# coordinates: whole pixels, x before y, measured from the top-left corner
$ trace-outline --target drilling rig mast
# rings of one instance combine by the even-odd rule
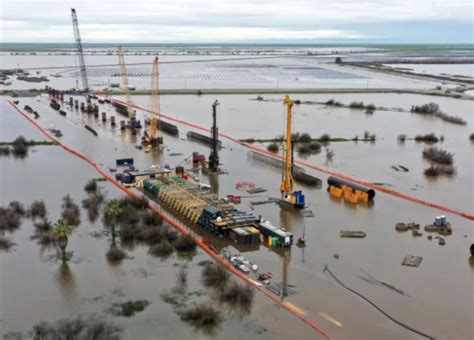
[[[156,56],[153,61],[152,71],[151,78],[151,109],[152,113],[150,119],[150,125],[149,129],[146,134],[145,138],[145,142],[146,146],[151,147],[155,147],[158,145],[163,143],[163,137],[158,137],[159,117],[160,112],[159,89],[159,60]]]
[[[127,73],[125,63],[123,49],[121,45],[119,45],[118,48],[118,54],[120,70],[120,74],[122,79],[123,86],[123,90],[125,94],[126,98],[127,107],[128,115],[130,121],[131,127],[133,130],[132,121],[133,115],[133,111],[132,107],[133,103],[131,99]]]
[[[293,101],[287,96],[285,96],[284,103],[286,110],[286,129],[285,144],[283,160],[284,164],[283,165],[282,180],[280,186],[280,190],[282,194],[281,202],[286,205],[297,208],[305,208],[305,197],[301,191],[294,191],[293,169],[294,165],[293,158],[292,129],[292,113]]]
[[[83,89],[84,93],[89,91],[89,86],[88,82],[87,73],[84,57],[82,44],[80,34],[78,21],[76,11],[73,7],[71,11],[75,41],[75,43],[78,55],[81,76],[82,80]]]
[[[212,137],[211,146],[211,150],[209,158],[209,167],[210,171],[215,172],[217,172],[219,169],[218,141],[218,133],[216,111],[219,104],[217,100],[216,99],[212,106],[213,110],[213,125],[211,129],[211,139]]]

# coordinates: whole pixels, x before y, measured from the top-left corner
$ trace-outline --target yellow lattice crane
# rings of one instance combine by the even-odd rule
[[[301,191],[294,191],[293,169],[294,165],[293,158],[292,123],[293,118],[292,113],[293,101],[286,95],[284,99],[284,104],[286,108],[286,127],[285,144],[283,158],[283,165],[282,180],[280,186],[280,190],[282,194],[282,203],[297,208],[305,208],[305,197]]]
[[[133,108],[132,110],[133,104],[130,94],[130,89],[128,79],[128,77],[125,64],[123,48],[120,44],[118,47],[118,54],[120,71],[121,79],[122,77],[123,88],[124,94],[125,92],[127,106],[128,116],[130,120],[131,125],[132,123],[133,113]],[[133,128],[132,124],[131,126]]]
[[[158,145],[163,143],[163,138],[160,136],[158,136],[159,118],[160,111],[159,90],[159,60],[156,56],[153,61],[152,71],[151,78],[151,109],[152,113],[150,119],[150,125],[145,137],[145,142],[146,146],[150,147],[154,147]]]

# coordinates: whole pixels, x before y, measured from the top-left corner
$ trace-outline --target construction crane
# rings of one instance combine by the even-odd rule
[[[130,121],[130,126],[132,130],[132,133],[135,129],[134,122],[133,103],[131,99],[130,93],[130,89],[128,81],[128,77],[125,64],[123,48],[120,44],[118,47],[118,57],[119,61],[120,73],[122,80],[123,86],[123,90],[126,97],[127,110],[129,119]]]
[[[152,71],[151,78],[151,109],[152,113],[150,119],[150,125],[148,130],[145,134],[144,142],[145,146],[152,148],[164,143],[163,142],[163,136],[158,136],[159,118],[160,111],[159,90],[159,58],[155,57],[153,61]]]
[[[71,8],[71,12],[73,25],[74,36],[75,38],[75,43],[78,55],[81,76],[82,80],[83,90],[85,92],[89,92],[89,87],[86,67],[85,62],[80,34],[78,21],[75,8]],[[78,87],[78,84],[75,85]]]
[[[280,185],[280,189],[282,196],[281,200],[282,204],[296,208],[301,209],[305,207],[305,197],[302,191],[294,191],[293,169],[294,165],[293,157],[292,130],[292,112],[293,102],[287,95],[284,99],[284,104],[286,108],[286,129],[285,144],[283,158],[283,165],[282,180]]]

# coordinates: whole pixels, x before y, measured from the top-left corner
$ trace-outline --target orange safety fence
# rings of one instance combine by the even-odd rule
[[[227,269],[238,277],[254,287],[258,291],[297,317],[309,326],[327,339],[333,339],[329,334],[300,312],[276,296],[271,294],[248,277],[239,271],[223,258],[210,249],[208,245],[195,235],[191,234],[187,228],[176,221],[155,206],[149,202],[148,209],[161,217],[168,223],[184,234],[193,238],[197,245]],[[102,169],[93,161],[83,154],[65,144],[60,140],[48,132],[37,122],[16,106],[12,101],[8,100],[9,104],[19,113],[25,117],[28,121],[34,125],[48,138],[65,150],[83,160],[92,166],[98,173],[125,193],[139,199],[144,196],[127,188]]]
[[[454,214],[470,220],[474,220],[474,214],[462,211],[429,201],[406,194],[387,188],[363,181],[359,179],[336,172],[318,166],[301,160],[295,160],[295,163],[303,166],[329,175],[338,177],[373,189],[388,194],[413,202]],[[210,129],[196,124],[161,113],[159,114],[139,105],[133,104],[132,106],[138,109],[152,114],[156,114],[160,117],[192,127],[203,131],[210,132]],[[219,136],[223,137],[231,141],[239,144],[247,148],[256,152],[268,155],[275,158],[282,159],[282,156],[273,153],[263,148],[259,147],[243,142],[236,138],[225,133],[219,132]],[[127,105],[126,103],[120,100],[111,98],[111,100]]]

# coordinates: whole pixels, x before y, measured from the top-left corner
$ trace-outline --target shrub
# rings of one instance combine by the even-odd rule
[[[306,154],[311,152],[311,150],[308,144],[300,144],[298,147],[298,152],[301,154]]]
[[[253,301],[254,295],[254,291],[252,287],[248,285],[240,285],[235,282],[231,282],[226,285],[224,289],[219,292],[219,298],[222,303],[226,303],[233,307],[238,307],[244,311],[249,311],[251,307]]]
[[[186,286],[188,277],[188,271],[184,268],[180,268],[180,269],[177,274],[177,279],[178,285],[182,287]]]
[[[50,221],[46,218],[45,218],[38,222],[35,222],[34,225],[35,230],[40,233],[47,232],[51,231],[53,226],[52,227],[52,222]]]
[[[145,211],[142,215],[142,221],[144,225],[149,226],[159,226],[163,224],[163,219],[159,216],[149,211]]]
[[[179,315],[182,320],[189,323],[198,328],[212,328],[220,324],[222,320],[219,311],[212,305],[208,303],[202,303],[192,306],[185,310],[179,312]]]
[[[276,143],[272,143],[268,145],[267,148],[268,151],[276,153],[279,151],[279,145]]]
[[[426,169],[425,168],[424,174],[429,177],[436,177],[440,175],[445,175],[450,176],[455,175],[456,171],[455,167],[451,165],[431,165],[431,166]]]
[[[301,143],[308,143],[312,142],[312,138],[310,134],[308,133],[304,133],[302,134],[301,135],[299,141]]]
[[[31,205],[29,212],[29,214],[33,219],[38,218],[45,218],[47,214],[47,212],[45,204],[43,200],[38,200],[40,201],[34,201]]]
[[[0,156],[9,156],[10,154],[10,148],[7,146],[0,146]]]
[[[132,207],[138,210],[142,210],[147,209],[149,203],[147,199],[143,197],[139,199],[134,197],[129,196],[125,196],[119,200],[119,204],[122,209],[129,207]]]
[[[88,193],[94,193],[96,192],[98,187],[97,183],[95,179],[92,179],[85,185],[84,190]]]
[[[474,133],[471,133],[469,137],[470,141],[473,142],[474,142]]]
[[[316,153],[320,152],[321,148],[321,145],[317,142],[315,141],[308,144],[308,145],[311,151],[311,152]]]
[[[74,226],[78,226],[80,223],[80,211],[79,207],[72,199],[69,194],[64,197],[63,196],[63,201],[62,208],[63,208],[61,216],[68,224]]]
[[[107,251],[106,256],[107,260],[111,261],[112,262],[117,262],[123,260],[125,257],[126,259],[126,254],[123,250],[116,246],[113,246]]]
[[[9,204],[9,208],[16,214],[21,217],[25,216],[26,212],[23,204],[18,201],[11,201]]]
[[[169,226],[165,226],[164,231],[164,235],[169,242],[171,242],[175,241],[178,237],[179,236],[177,231],[168,227]]]
[[[398,141],[402,143],[406,141],[407,135],[403,134],[399,134],[398,137]]]
[[[295,101],[294,99],[294,104],[299,105],[301,104],[301,100],[297,99]]]
[[[322,135],[321,135],[319,139],[320,142],[326,143],[330,141],[331,139],[330,135],[326,133]]]
[[[92,222],[96,221],[100,213],[100,208],[105,198],[103,194],[102,194],[100,190],[98,190],[93,194],[89,195],[89,197],[83,200],[82,199],[82,204],[83,208],[87,210],[89,220]]]
[[[21,219],[19,215],[15,213],[14,209],[8,208],[0,207],[0,231],[12,231],[18,228],[20,228],[19,227],[21,223]]]
[[[349,108],[356,109],[362,109],[364,108],[364,104],[361,100],[361,102],[354,101],[349,104]]]
[[[328,100],[324,103],[327,105],[334,105],[335,101],[335,100],[336,99],[332,98]]]
[[[432,147],[425,149],[422,154],[424,158],[436,163],[448,165],[452,165],[454,161],[453,158],[453,154],[441,149],[435,147]]]
[[[150,303],[148,301],[144,300],[140,300],[132,301],[131,300],[123,303],[114,303],[110,309],[110,312],[115,316],[119,316],[130,317],[134,315],[138,312],[140,312],[144,310]]]
[[[160,243],[164,236],[164,229],[159,226],[150,226],[141,229],[137,238],[138,239],[150,245],[154,245]]]
[[[415,113],[428,114],[432,114],[436,113],[440,111],[440,108],[438,104],[431,102],[420,106],[412,106],[410,111]]]
[[[11,249],[15,244],[15,243],[10,240],[11,239],[5,237],[1,235],[0,236],[0,250],[4,250],[7,251]]]
[[[173,252],[173,248],[169,242],[168,240],[164,239],[158,244],[154,245],[149,248],[149,254],[159,257],[166,257],[172,254]]]
[[[375,112],[376,108],[374,104],[370,104],[365,106],[365,113],[368,114],[373,114]]]
[[[265,99],[260,95],[258,95],[256,99],[256,100],[261,101]]]
[[[194,251],[196,248],[196,244],[192,237],[188,235],[180,235],[173,243],[174,250],[186,252]]]
[[[429,133],[431,134],[421,135],[416,135],[415,140],[415,141],[422,142],[435,143],[439,141],[439,138],[433,133]]]
[[[119,340],[123,329],[116,324],[98,315],[91,315],[87,317],[78,316],[66,318],[53,322],[49,322],[43,321],[33,326],[32,333],[33,339],[42,339],[46,340],[59,339],[90,339],[113,340]]]
[[[18,136],[13,142],[12,147],[12,152],[15,156],[19,156],[22,157],[27,155],[28,151],[28,143],[26,139],[22,136]]]
[[[227,270],[220,265],[216,264],[210,264],[203,267],[202,273],[202,283],[208,287],[221,288],[225,286],[229,280],[230,275]]]

